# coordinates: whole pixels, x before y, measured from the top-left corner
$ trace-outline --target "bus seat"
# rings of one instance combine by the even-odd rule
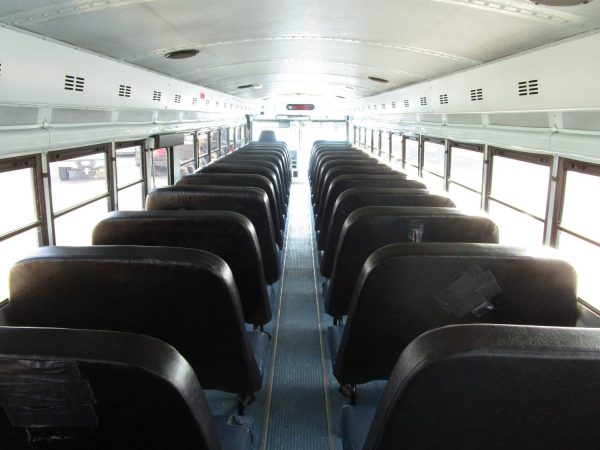
[[[227,173],[238,174],[255,174],[264,176],[272,182],[277,196],[279,200],[280,210],[285,214],[288,200],[276,174],[273,170],[263,166],[258,165],[239,164],[236,162],[231,162],[223,161],[218,164],[214,163],[203,167],[194,173],[218,173],[223,174]]]
[[[276,151],[284,155],[289,165],[291,164],[291,155],[286,142],[281,141],[269,142],[262,142],[252,141],[241,147],[238,151],[242,149],[247,150],[267,150]]]
[[[376,250],[387,245],[410,242],[415,243],[436,242],[499,243],[499,234],[497,225],[486,215],[478,215],[452,208],[430,207],[380,206],[372,206],[358,209],[349,215],[342,228],[332,262],[331,277],[325,296],[325,310],[333,316],[341,316],[347,314],[349,303],[359,275],[366,260]]]
[[[264,156],[275,157],[280,162],[286,178],[289,185],[291,182],[291,163],[289,154],[285,151],[282,150],[275,147],[264,147],[243,147],[239,149],[233,154],[238,155],[243,155]]]
[[[211,252],[223,259],[232,271],[240,298],[245,321],[255,325],[261,325],[270,321],[272,314],[271,301],[265,279],[259,245],[253,225],[247,218],[235,212],[225,211],[120,211],[111,213],[97,224],[93,232],[93,245],[130,245],[180,247],[197,249]]]
[[[389,175],[342,175],[335,178],[329,185],[322,202],[319,205],[317,214],[315,227],[320,231],[326,225],[325,220],[330,218],[335,202],[341,193],[350,188],[368,187],[391,188],[408,188],[427,189],[426,184],[420,181],[408,179],[402,174],[391,174]]]
[[[0,448],[15,450],[47,449],[87,449],[163,450],[168,448],[208,450],[252,450],[252,431],[237,416],[213,418],[201,386],[191,366],[172,346],[152,337],[122,332],[43,328],[0,327],[0,375],[4,410],[0,417]]]
[[[318,247],[320,251],[326,248],[330,233],[336,233],[335,240],[337,243],[337,236],[341,231],[341,227],[347,216],[354,210],[366,206],[413,206],[404,204],[407,200],[403,200],[402,197],[410,196],[423,195],[430,196],[430,192],[426,189],[383,188],[367,188],[364,187],[348,189],[338,196],[329,217],[324,219],[325,223],[322,232],[318,232]],[[397,205],[393,203],[397,198],[400,198]],[[428,206],[438,206],[435,200],[433,204]],[[443,206],[455,206],[451,203]],[[414,206],[426,206],[428,205],[415,205]]]
[[[277,141],[276,136],[273,130],[262,130],[259,137],[259,142],[275,142]]]
[[[277,246],[277,232],[282,230],[276,230],[271,217],[267,194],[260,189],[248,187],[208,186],[183,186],[179,185],[160,188],[150,192],[146,199],[146,210],[224,210],[236,212],[243,215],[249,219],[255,228],[259,243],[266,281],[270,285],[280,278],[280,256]]]
[[[203,174],[242,174],[259,175],[267,178],[273,187],[279,208],[282,214],[286,214],[287,201],[275,173],[270,169],[257,165],[253,166],[243,165],[237,165],[233,162],[224,161],[218,165],[212,164],[201,168],[194,172],[194,175],[202,173]]]
[[[319,174],[321,168],[326,162],[338,161],[339,164],[344,161],[351,162],[349,161],[361,162],[359,161],[375,163],[379,161],[362,151],[358,150],[348,150],[346,151],[324,152],[320,153],[315,156],[314,163],[310,170],[311,170],[311,178],[314,186]]]
[[[240,155],[240,157],[233,157],[235,153],[215,161],[201,169],[202,172],[206,167],[219,166],[223,164],[230,164],[238,166],[254,166],[265,167],[273,171],[276,178],[281,193],[283,194],[286,204],[289,196],[289,187],[285,181],[282,174],[282,170],[278,163],[280,162],[269,161],[264,158]]]
[[[269,204],[272,218],[277,229],[284,230],[285,217],[280,209],[279,199],[277,198],[274,187],[270,180],[262,175],[252,174],[230,174],[208,173],[195,173],[181,177],[174,185],[206,185],[229,186],[243,186],[259,188],[265,191],[269,198]]]
[[[464,323],[486,323],[551,326],[574,326],[577,319],[577,286],[576,273],[570,264],[543,248],[537,254],[531,250],[492,244],[446,243],[423,243],[419,244],[396,244],[379,249],[368,258],[358,278],[343,331],[329,334],[334,364],[334,374],[341,384],[356,384],[388,378],[397,359],[406,346],[421,333],[443,326]]]
[[[271,154],[266,154],[258,152],[253,152],[237,151],[215,162],[217,164],[224,162],[238,162],[249,163],[257,165],[265,165],[269,167],[273,167],[277,175],[281,185],[285,187],[285,188],[288,193],[291,181],[289,172],[285,166],[285,163],[280,156],[278,156]]]
[[[316,145],[313,145],[309,158],[308,164],[309,172],[309,181],[313,181],[310,179],[312,175],[311,172],[313,168],[317,165],[317,161],[318,157],[321,153],[336,153],[342,154],[346,152],[350,152],[352,153],[363,152],[350,144],[351,143],[346,142],[344,143],[332,144],[324,146],[320,144]]]
[[[467,450],[494,449],[563,450],[596,448],[600,439],[600,429],[597,425],[600,419],[598,380],[600,376],[600,330],[592,329],[493,325],[459,325],[440,328],[419,336],[403,351],[390,376],[382,398],[375,408],[363,404],[359,407],[343,406],[341,432],[344,450],[423,449],[455,449]]]
[[[291,155],[286,144],[282,142],[263,143],[253,142],[255,143],[250,143],[239,148],[237,151],[254,152],[270,152],[278,154],[283,156],[285,162],[288,169],[292,168],[291,167]]]
[[[265,362],[254,355],[265,353],[260,348],[253,352],[250,338],[246,332],[239,298],[231,270],[219,256],[199,250],[167,247],[118,246],[91,246],[87,247],[41,247],[32,254],[13,265],[10,272],[10,297],[8,305],[3,311],[8,325],[21,326],[56,327],[121,331],[150,335],[173,345],[192,366],[204,388],[236,393],[244,399],[260,389]],[[267,334],[254,331],[257,340],[253,341],[263,347],[270,346]]]
[[[324,157],[334,155],[338,158],[342,158],[347,157],[351,159],[357,156],[361,157],[363,159],[372,158],[361,150],[347,144],[343,145],[323,148],[319,148],[313,151],[310,157],[308,166],[309,170],[309,181],[311,181],[311,185],[314,184],[314,178],[321,164],[320,160]]]
[[[326,190],[332,179],[334,179],[338,176],[342,175],[357,174],[386,174],[401,173],[392,169],[388,166],[377,162],[374,163],[362,161],[346,161],[340,162],[337,160],[330,160],[322,166],[320,176],[317,180],[316,188],[314,189],[315,197],[321,197],[323,190]]]
[[[374,188],[354,188],[343,192],[338,198],[329,219],[329,225],[325,227],[318,237],[319,244],[323,251],[323,257],[321,261],[321,272],[323,276],[330,278],[335,254],[345,219],[353,212],[361,208],[371,206],[394,206],[417,207],[455,207],[454,202],[448,197],[444,195],[431,195],[428,190],[416,189]]]

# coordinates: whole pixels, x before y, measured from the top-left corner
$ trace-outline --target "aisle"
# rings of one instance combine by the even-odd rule
[[[315,269],[313,261],[313,233],[310,214],[310,197],[308,181],[295,179],[291,189],[286,250],[282,283],[282,292],[273,342],[272,365],[267,387],[267,395],[260,450],[296,449],[301,450],[336,450],[332,430],[328,386],[324,372],[325,345],[320,328],[320,318]]]

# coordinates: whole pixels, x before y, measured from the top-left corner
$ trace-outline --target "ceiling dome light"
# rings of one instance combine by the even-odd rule
[[[184,59],[189,58],[195,56],[199,53],[199,49],[185,49],[183,50],[179,50],[171,52],[165,54],[165,57],[171,59]]]
[[[537,5],[560,6],[571,6],[589,3],[591,0],[529,0]]]
[[[368,79],[375,82],[382,83],[389,83],[389,80],[377,77],[371,76],[369,76]]]

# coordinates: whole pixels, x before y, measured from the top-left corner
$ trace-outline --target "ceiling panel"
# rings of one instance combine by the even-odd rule
[[[586,5],[564,8],[537,6],[526,0],[361,0],[304,0],[300,2],[265,0],[252,2],[244,0],[73,0],[67,1],[3,0],[0,4],[0,22],[24,29],[178,78],[248,97],[265,97],[300,86],[315,92],[339,95],[339,89],[348,90],[346,86],[355,87],[354,96],[369,95],[453,72],[497,59],[600,27],[600,1],[593,1]],[[163,55],[170,50],[196,47],[201,53],[192,59],[177,61],[165,59]],[[238,92],[236,84],[263,83],[262,92]],[[390,84],[375,84],[366,78],[371,75],[389,79]]]

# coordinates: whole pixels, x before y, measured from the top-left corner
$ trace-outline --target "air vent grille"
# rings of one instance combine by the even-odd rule
[[[392,109],[396,109],[396,102],[391,102],[391,105]]]
[[[410,106],[409,100],[407,99],[405,100],[404,101],[404,107],[407,108]]]
[[[538,80],[531,80],[527,81],[523,81],[518,83],[518,92],[519,96],[536,95],[540,92],[539,91]]]
[[[198,102],[198,98],[197,97],[193,97],[192,100],[192,105],[197,105]]]
[[[0,62],[0,77],[2,74],[2,65]]]
[[[386,105],[384,104],[382,104],[381,107],[382,110],[385,110],[386,109]]]
[[[174,102],[177,103],[181,103],[181,95],[179,94],[175,94],[174,98]]]
[[[85,81],[83,77],[78,77],[70,75],[66,75],[65,77],[64,90],[83,92],[84,90],[84,83]]]
[[[131,96],[131,86],[127,85],[120,85],[119,88],[118,95],[121,97],[125,97],[130,98]]]
[[[210,104],[210,100],[208,99],[206,99],[206,105],[208,106]]]
[[[448,104],[448,94],[443,94],[441,95],[440,96],[440,104]]]
[[[153,91],[153,95],[152,100],[155,101],[161,101],[162,93],[161,91]]]
[[[420,105],[423,106],[427,106],[427,97],[421,97],[420,100]]]
[[[470,92],[471,101],[479,101],[483,100],[483,89],[479,88],[477,89],[472,89]]]

